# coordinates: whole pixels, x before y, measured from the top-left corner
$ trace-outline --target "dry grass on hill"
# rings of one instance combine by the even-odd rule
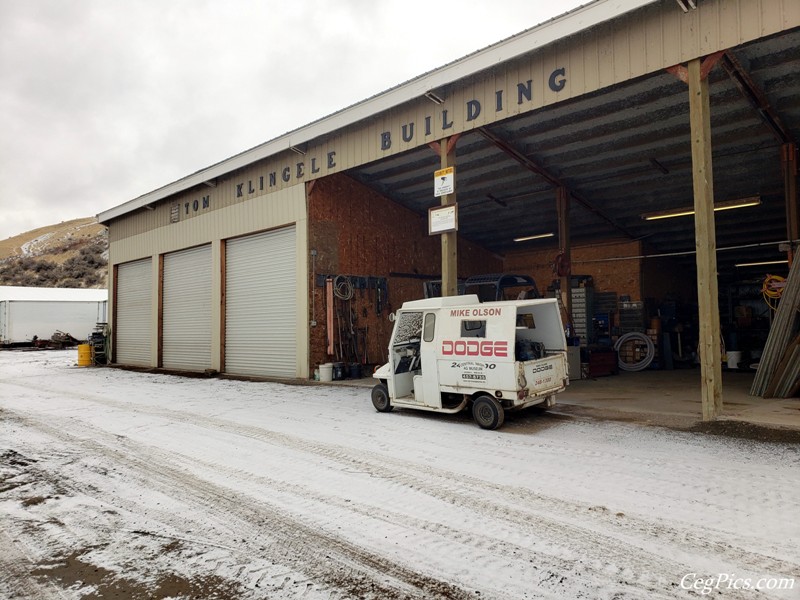
[[[94,217],[68,221],[32,230],[0,241],[0,285],[13,285],[43,287],[73,287],[102,288],[107,286],[107,237],[105,227],[97,223]]]

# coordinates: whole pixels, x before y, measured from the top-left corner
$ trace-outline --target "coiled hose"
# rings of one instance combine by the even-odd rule
[[[765,302],[773,312],[777,310],[777,306],[782,294],[785,284],[785,278],[779,276],[767,274],[763,282],[761,292]]]
[[[618,352],[618,365],[621,370],[628,371],[639,371],[648,367],[652,362],[655,356],[655,348],[652,340],[644,334],[637,332],[630,332],[621,336],[617,341],[613,348]],[[619,353],[621,347],[629,343],[638,344],[643,342],[647,349],[647,352],[644,358],[637,362],[631,363],[625,361]]]

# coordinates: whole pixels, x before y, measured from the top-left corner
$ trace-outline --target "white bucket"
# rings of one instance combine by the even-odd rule
[[[727,351],[727,367],[730,369],[738,369],[740,363],[742,359],[742,351]]]
[[[319,365],[319,370],[320,378],[319,376],[320,381],[325,382],[331,382],[333,377],[333,363],[325,363]]]

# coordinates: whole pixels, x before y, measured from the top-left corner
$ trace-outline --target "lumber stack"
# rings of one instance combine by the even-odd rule
[[[781,297],[750,392],[751,395],[769,398],[777,397],[782,398],[795,395],[800,387],[800,315],[800,260],[794,260]]]

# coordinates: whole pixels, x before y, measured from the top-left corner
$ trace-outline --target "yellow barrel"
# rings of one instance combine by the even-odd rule
[[[78,366],[91,366],[92,362],[91,349],[91,344],[81,344],[77,346],[78,350]]]

